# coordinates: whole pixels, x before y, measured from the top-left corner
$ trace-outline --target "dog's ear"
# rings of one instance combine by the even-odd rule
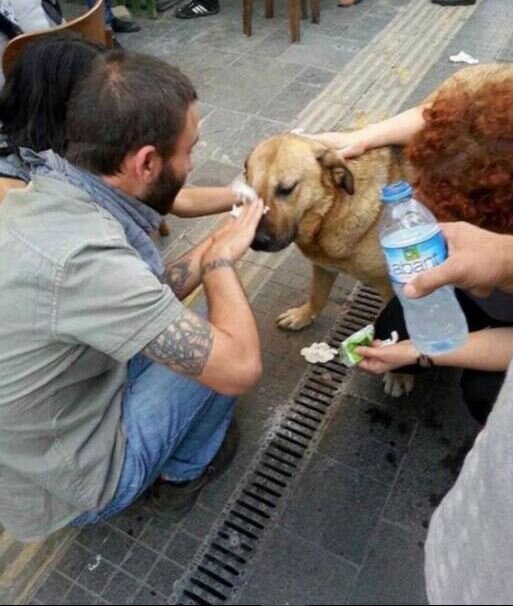
[[[316,157],[321,166],[331,171],[333,179],[337,186],[343,188],[348,194],[353,195],[355,191],[354,184],[354,178],[352,173],[340,156],[335,150],[323,146],[316,151]]]

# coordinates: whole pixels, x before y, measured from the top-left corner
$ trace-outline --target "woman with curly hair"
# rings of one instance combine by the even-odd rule
[[[469,67],[429,98],[425,103],[387,120],[350,133],[327,133],[310,136],[338,149],[345,158],[355,157],[370,149],[386,145],[403,145],[410,165],[412,182],[417,198],[431,209],[440,222],[465,221],[496,233],[513,234],[513,68],[500,65]],[[513,296],[496,289],[487,298],[479,298],[466,291],[457,290],[456,294],[467,319],[471,332],[513,326]],[[477,370],[474,364],[464,370],[461,381],[463,396],[471,413],[479,423],[484,424],[505,378],[503,371]],[[399,368],[404,372],[419,372],[418,352],[406,341],[393,347],[367,352],[362,367],[373,372],[381,373]],[[395,297],[383,311],[376,323],[377,339],[386,339],[395,329],[405,341],[408,336],[400,303]],[[465,366],[464,355],[456,353],[426,361],[428,365]]]
[[[462,85],[454,90],[444,91],[423,112],[424,128],[414,136],[407,148],[407,155],[414,172],[414,184],[418,197],[434,210],[438,219],[442,221],[463,220],[498,233],[513,233],[513,78],[499,82],[488,82],[476,91],[471,91]]]

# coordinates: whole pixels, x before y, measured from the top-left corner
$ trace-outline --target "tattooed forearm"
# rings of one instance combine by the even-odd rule
[[[178,297],[182,298],[189,294],[190,289],[186,288],[188,282],[192,275],[191,267],[191,259],[187,256],[167,266],[167,281],[169,285]]]
[[[192,376],[201,375],[212,349],[213,337],[211,328],[208,322],[185,308],[179,317],[163,332],[157,337],[144,349],[143,353],[157,362],[164,364],[181,373]]]
[[[201,271],[201,279],[209,272],[219,268],[228,267],[233,267],[234,265],[233,261],[225,258],[220,258],[213,261],[209,262],[202,266]]]

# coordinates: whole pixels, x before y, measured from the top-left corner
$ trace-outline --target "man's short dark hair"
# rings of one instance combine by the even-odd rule
[[[173,152],[178,139],[184,128],[188,109],[191,103],[197,99],[197,94],[190,80],[176,68],[157,58],[142,54],[119,51],[114,51],[96,60],[89,75],[76,86],[68,108],[67,127],[68,143],[66,157],[71,163],[97,174],[112,175],[118,172],[126,155],[146,145],[153,145],[163,159],[168,159]]]

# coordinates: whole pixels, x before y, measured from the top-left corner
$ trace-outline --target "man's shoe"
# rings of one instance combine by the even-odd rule
[[[115,17],[112,20],[111,26],[114,33],[133,33],[138,32],[142,29],[140,26],[133,22]]]
[[[201,491],[210,481],[222,477],[229,467],[233,460],[238,448],[240,440],[240,433],[237,423],[234,419],[219,450],[210,464],[200,477],[189,482],[175,483],[159,479],[153,487],[149,505],[155,516],[173,524],[179,522],[193,507]]]
[[[465,6],[474,5],[476,2],[476,0],[431,0],[432,3],[442,6],[448,6],[452,7],[457,6]]]

